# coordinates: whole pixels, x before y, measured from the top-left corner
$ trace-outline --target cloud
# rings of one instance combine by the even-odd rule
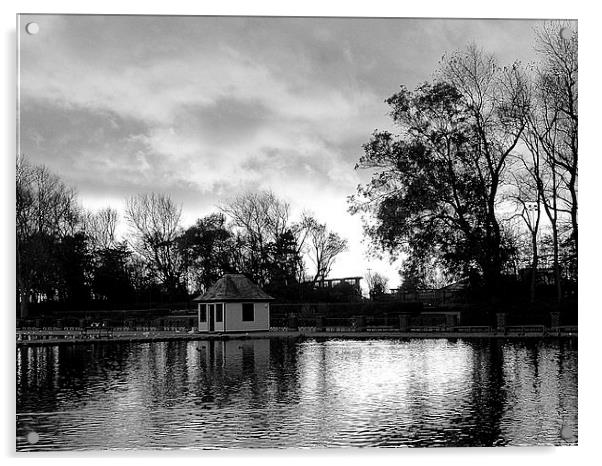
[[[361,275],[365,269],[360,221],[347,215],[345,199],[366,176],[352,169],[373,129],[390,127],[384,100],[404,84],[410,87],[429,79],[443,53],[475,41],[499,55],[504,62],[520,58],[529,62],[534,22],[397,19],[284,18],[88,16],[49,15],[29,18],[40,23],[40,33],[35,36],[22,35],[20,54],[21,149],[36,162],[44,163],[78,189],[86,205],[120,204],[124,198],[137,192],[164,191],[183,204],[186,221],[209,213],[222,200],[243,189],[272,189],[300,211],[307,207],[351,239],[352,248],[335,273]]]

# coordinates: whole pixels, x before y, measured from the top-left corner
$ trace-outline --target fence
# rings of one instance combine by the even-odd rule
[[[468,294],[466,290],[440,289],[430,289],[428,290],[416,291],[414,292],[398,290],[393,294],[392,298],[398,300],[402,303],[420,303],[433,306],[437,306],[453,304],[464,304],[468,302]]]
[[[112,329],[116,331],[154,331],[158,330],[169,331],[186,331],[196,326],[196,317],[192,316],[168,316],[160,318],[117,318],[111,319],[107,318],[101,319],[79,318],[58,318],[18,319],[16,323],[17,329],[26,331],[43,330],[70,330],[93,329]]]
[[[271,305],[270,327],[273,331],[282,330],[300,330],[304,332],[322,331],[329,332],[385,332],[389,331],[412,332],[501,333],[529,335],[543,334],[571,335],[577,333],[576,325],[569,326],[571,319],[560,318],[560,311],[532,314],[519,319],[511,313],[487,313],[476,310],[462,312],[462,324],[459,319],[460,312],[443,307],[439,309],[427,311],[401,312],[404,308],[398,303],[369,303],[314,303],[276,304]],[[110,329],[116,332],[136,331],[141,332],[157,331],[188,332],[197,327],[196,314],[179,311],[176,315],[160,316],[143,316],[139,313],[130,316],[118,310],[112,318],[107,317],[107,312],[101,316],[75,317],[71,316],[22,320],[17,320],[17,328],[20,332],[37,331],[80,331],[86,328]],[[500,322],[496,321],[496,315],[506,315]],[[470,313],[479,314],[482,318],[470,318]]]

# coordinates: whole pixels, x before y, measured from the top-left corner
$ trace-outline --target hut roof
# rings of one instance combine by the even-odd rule
[[[203,294],[195,298],[194,301],[207,302],[234,301],[263,301],[271,300],[275,299],[266,293],[250,280],[242,274],[225,274]]]

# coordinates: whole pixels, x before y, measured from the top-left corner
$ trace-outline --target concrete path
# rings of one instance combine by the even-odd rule
[[[168,331],[116,331],[109,335],[95,335],[83,336],[80,331],[40,330],[16,331],[17,346],[30,346],[68,344],[131,342],[176,341],[251,339],[280,338],[377,339],[444,338],[448,339],[465,338],[559,338],[577,338],[577,330],[572,331],[518,332],[452,332],[430,331],[426,332],[374,331],[359,332],[347,331],[342,332],[294,331],[280,331],[237,333],[192,333]]]

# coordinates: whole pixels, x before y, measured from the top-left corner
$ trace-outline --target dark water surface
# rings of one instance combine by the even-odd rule
[[[577,438],[577,340],[526,342],[491,340],[296,340],[269,339],[190,342],[125,343],[17,348],[17,450],[38,450],[293,447],[380,446],[470,446],[576,444]]]

